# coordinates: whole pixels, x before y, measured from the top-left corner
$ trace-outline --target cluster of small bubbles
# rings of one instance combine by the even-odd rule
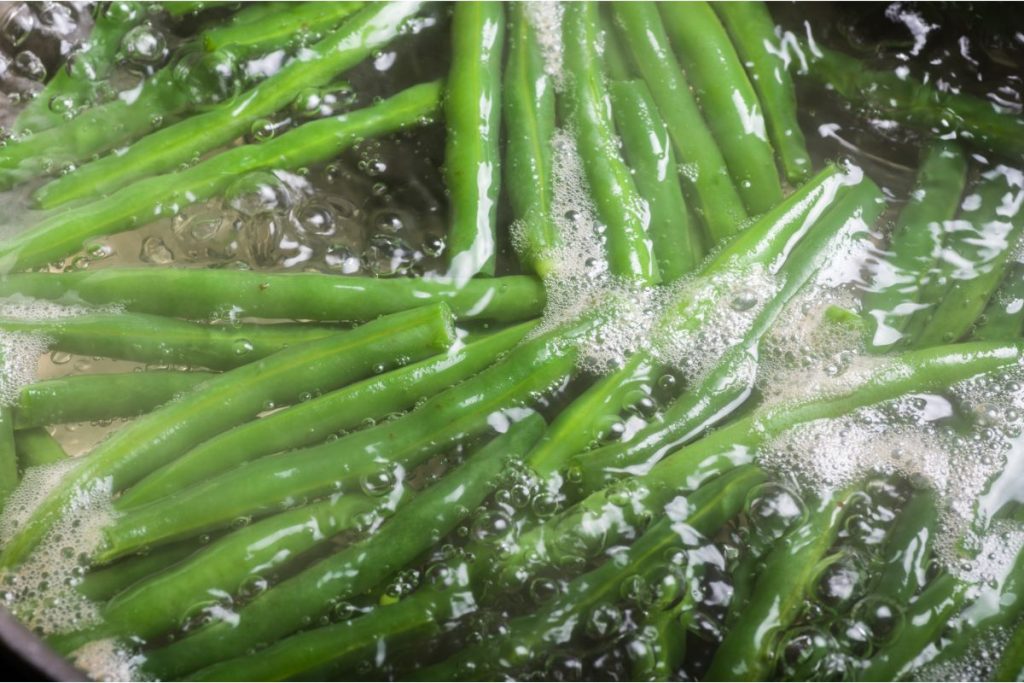
[[[747,498],[745,513],[750,525],[763,537],[776,539],[781,538],[785,533],[806,518],[806,506],[798,494],[781,484],[772,482],[760,485],[751,490]]]
[[[391,582],[384,588],[384,595],[391,600],[399,600],[415,591],[419,585],[422,577],[418,570],[409,568],[399,572]]]
[[[145,657],[124,646],[116,639],[111,638],[91,641],[71,654],[71,658],[80,670],[89,672],[90,679],[98,681],[124,681],[139,680],[139,669],[144,661]]]
[[[553,81],[556,89],[561,90],[564,84],[565,76],[563,66],[562,22],[564,10],[560,3],[548,2],[540,2],[526,4],[528,21],[534,30],[537,42],[544,60],[544,71]]]
[[[1000,657],[1000,653],[1005,653],[1010,645],[1010,635],[1004,627],[989,629],[971,640],[965,651],[953,658],[942,658],[938,662],[926,664],[912,672],[911,680],[920,681],[993,681]]]
[[[817,579],[814,590],[818,602],[826,608],[838,612],[845,612],[850,605],[860,596],[867,578],[867,572],[862,558],[853,553],[843,553],[840,557],[831,562],[822,570]]]
[[[801,627],[785,634],[780,640],[780,644],[777,650],[777,670],[787,680],[831,680],[844,671],[838,644],[829,632],[816,627]]]

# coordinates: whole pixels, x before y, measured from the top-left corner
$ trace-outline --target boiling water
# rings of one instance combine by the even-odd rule
[[[674,677],[701,679],[727,632],[744,619],[742,574],[762,568],[772,543],[806,519],[818,500],[853,486],[842,527],[796,619],[776,648],[772,675],[781,678],[845,678],[887,645],[911,617],[910,607],[874,592],[888,531],[910,499],[932,490],[940,504],[934,557],[918,567],[921,584],[947,572],[966,586],[965,610],[924,654],[915,676],[956,679],[987,677],[1015,622],[981,632],[966,653],[931,666],[927,662],[966,624],[992,613],[1024,542],[1020,506],[1024,501],[1024,366],[773,431],[772,416],[798,401],[841,396],[881,372],[907,372],[888,356],[868,353],[861,326],[834,323],[836,308],[859,314],[861,296],[886,268],[885,238],[914,181],[921,135],[801,80],[800,115],[816,164],[843,158],[850,180],[865,173],[881,185],[890,205],[880,222],[849,225],[814,282],[781,314],[749,372],[755,395],[730,407],[766,436],[754,451],[737,442],[735,463],[758,462],[774,479],[750,492],[742,515],[708,538],[691,531],[651,573],[626,577],[619,592],[565,618],[567,638],[543,657],[503,672],[524,679],[630,678],[658,635],[644,625],[668,575],[685,579],[689,596],[675,607],[687,650]],[[69,271],[123,266],[247,269],[399,277],[440,276],[446,255],[443,125],[436,124],[363,142],[331,162],[306,169],[244,175],[220,198],[184,208],[171,217],[93,243],[48,270]],[[615,371],[637,353],[649,354],[660,369],[643,380],[590,447],[630,441],[661,419],[667,406],[716,367],[784,283],[779,274],[753,267],[710,278],[689,277],[668,288],[643,287],[608,274],[599,222],[572,134],[560,129],[553,139],[555,188],[553,214],[565,242],[545,283],[548,304],[534,336],[599,310],[606,316],[580,343],[580,377],[537,397],[536,406],[552,420],[599,376]],[[940,89],[972,93],[1020,115],[1024,29],[1010,10],[894,4],[859,7],[796,4],[772,7],[786,46],[786,30],[858,56],[873,66],[922,79]],[[608,557],[625,562],[623,546],[592,544],[614,527],[617,539],[632,540],[654,519],[681,513],[685,498],[653,510],[627,481],[608,494],[609,505],[580,521],[579,546],[523,584],[496,577],[426,647],[402,646],[330,675],[341,677],[400,677],[482,640],[508,632],[525,615],[542,611],[577,590],[571,579]],[[481,509],[418,562],[366,596],[339,603],[309,627],[340,623],[441,584],[478,553],[516,554],[516,537],[563,506],[565,491],[525,470],[514,469]],[[110,517],[109,491],[98,481],[27,564],[5,577],[4,601],[28,626],[45,635],[87,628],[101,620],[96,606],[77,592]],[[433,6],[419,31],[379,53],[328,88],[302,94],[291,109],[256,123],[240,144],[259,144],[313,118],[360,108],[409,85],[445,75],[448,67],[448,10]],[[10,4],[0,30],[4,46],[0,121],[8,123],[87,37],[91,22],[88,5]],[[124,58],[98,96],[129,92],[163,65],[179,58],[194,30],[231,13],[222,8],[174,20],[155,5],[136,12],[121,51]],[[169,369],[53,352],[39,335],[0,335],[6,365],[0,396],[9,404],[30,381],[81,373]],[[120,679],[135,675],[146,651],[105,638],[78,649],[75,661],[93,676]],[[0,537],[7,539],[71,464],[29,470],[0,521]],[[156,640],[155,646],[171,643],[206,622],[235,620],[255,591],[218,594],[189,609],[180,631]],[[557,88],[563,80],[559,7],[545,3],[530,8],[546,67]],[[14,235],[40,219],[28,202],[36,180],[0,195],[3,235]],[[83,455],[124,421],[51,427],[69,455]],[[366,492],[384,496],[405,484],[416,488],[449,467],[475,444],[464,444],[407,479],[364,483]],[[658,323],[683,294],[705,303],[703,325],[667,331]],[[83,313],[21,298],[0,303],[3,317],[37,320]],[[353,539],[351,533],[295,562],[249,578],[263,590]],[[519,272],[513,249],[519,228],[500,215],[499,275]],[[1020,175],[977,151],[970,160],[974,177],[996,169],[1008,174],[1017,209],[1024,191]],[[245,63],[231,78],[256,82],[281,67],[281,57]],[[72,117],[78,104],[58,101],[50,105]],[[507,429],[509,414],[491,421],[498,433]],[[314,37],[301,35],[288,50],[293,53]],[[796,66],[802,55],[794,49],[784,53]],[[563,489],[575,485],[570,468]]]

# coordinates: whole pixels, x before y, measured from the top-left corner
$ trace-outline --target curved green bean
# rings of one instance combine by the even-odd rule
[[[670,139],[647,86],[643,81],[619,81],[610,85],[614,117],[623,143],[626,160],[632,169],[639,193],[646,199],[650,210],[649,232],[659,273],[664,283],[672,282],[694,269],[702,258],[702,245],[695,226],[691,226],[678,175],[675,157]]]
[[[87,356],[93,356],[157,364],[193,365],[214,370],[228,370],[268,356],[282,349],[335,334],[340,330],[327,327],[287,323],[266,325],[251,324],[217,325],[190,322],[152,315],[120,313],[90,313],[62,318],[34,321],[0,318],[0,331],[39,333],[47,338],[51,350]]]
[[[1024,332],[1024,263],[1017,261],[1010,264],[1001,284],[989,302],[971,335],[972,339],[982,341],[1014,340],[1021,337]]]
[[[180,543],[166,545],[151,550],[143,554],[130,557],[108,566],[91,569],[75,587],[77,592],[93,602],[102,603],[133,586],[136,582],[169,569],[201,548],[194,538]]]
[[[487,0],[455,4],[452,20],[452,62],[448,79],[445,103],[446,139],[444,170],[449,199],[450,227],[447,247],[451,274],[459,281],[466,281],[476,274],[493,275],[495,270],[497,205],[501,174],[500,136],[501,116],[501,70],[505,28],[503,3]]]
[[[555,127],[555,96],[553,86],[544,70],[544,65],[533,29],[527,17],[527,4],[521,1],[509,5],[509,50],[503,85],[504,122],[506,133],[505,185],[511,207],[518,223],[514,242],[520,262],[523,267],[544,278],[553,268],[552,253],[560,244],[560,237],[551,215],[552,189],[552,137]]]
[[[295,319],[319,321],[361,321],[438,302],[445,302],[459,319],[484,319],[505,322],[533,319],[542,313],[545,305],[544,287],[533,277],[518,276],[472,280],[460,287],[447,280],[399,278],[387,279],[308,273],[267,273],[228,269],[111,268],[95,271],[14,274],[0,280],[0,296],[21,295],[34,298],[95,305],[118,305],[127,311],[193,319],[239,318]]]
[[[535,414],[511,426],[505,434],[493,440],[456,469],[419,495],[415,505],[403,507],[373,535],[304,570],[260,595],[240,611],[236,624],[216,623],[189,637],[149,654],[143,666],[147,673],[170,679],[233,656],[239,656],[258,643],[267,643],[294,632],[329,608],[330,600],[342,600],[370,589],[409,563],[450,531],[484,501],[512,462],[521,458],[543,431],[544,421]]]
[[[768,134],[786,178],[792,183],[803,182],[812,170],[812,164],[797,116],[797,99],[792,79],[781,58],[772,46],[776,43],[775,24],[764,2],[752,1],[714,2],[712,6],[732,38],[733,45],[742,60],[762,107]]]
[[[666,29],[692,84],[709,125],[717,141],[747,210],[752,214],[761,214],[774,206],[783,198],[774,159],[774,151],[768,139],[761,105],[740,60],[723,26],[707,2],[671,2],[659,5]]]
[[[212,27],[202,32],[200,39],[207,51],[213,51],[227,47],[246,53],[257,53],[279,49],[304,34],[316,35],[323,31],[331,29],[363,6],[363,2],[355,1],[337,2],[297,2],[277,3],[275,9],[260,11],[258,15],[247,15],[248,10],[261,9],[263,3],[248,5],[232,17],[230,22]]]
[[[526,323],[489,336],[468,345],[405,367],[370,378],[221,433],[144,478],[122,494],[118,504],[125,509],[144,504],[220,474],[242,463],[277,452],[313,445],[340,431],[356,428],[367,420],[376,420],[411,408],[414,404],[450,387],[485,368],[520,341],[534,323]]]
[[[81,488],[95,486],[98,481],[106,481],[114,492],[120,491],[197,444],[237,424],[254,418],[270,404],[294,402],[302,392],[327,391],[370,373],[380,364],[391,365],[401,358],[419,358],[450,346],[454,335],[451,313],[443,303],[388,316],[349,331],[280,351],[274,355],[220,375],[204,384],[201,388],[132,423],[95,448],[87,457],[81,459],[18,530],[0,553],[0,566],[11,567],[22,563]]]
[[[296,168],[327,159],[363,139],[420,124],[435,111],[440,101],[441,85],[435,82],[414,86],[375,105],[335,117],[313,121],[268,142],[236,147],[182,171],[145,179],[129,185],[104,198],[71,211],[53,215],[24,232],[0,243],[0,260],[8,271],[41,266],[75,252],[89,239],[131,229],[223,192],[238,177],[256,170]]]
[[[622,43],[629,52],[639,72],[648,85],[674,144],[679,161],[683,165],[682,176],[690,192],[691,205],[704,225],[713,246],[743,229],[747,213],[714,137],[706,124],[681,68],[674,55],[657,6],[650,2],[616,2],[613,7],[614,21],[621,30]]]
[[[228,143],[250,130],[254,122],[291,104],[299,92],[305,88],[327,85],[340,73],[357,64],[407,30],[407,20],[421,9],[418,2],[369,3],[350,17],[336,30],[303,52],[302,58],[295,60],[244,94],[138,140],[122,154],[111,155],[85,165],[60,180],[48,184],[35,193],[34,199],[41,208],[52,208],[73,200],[114,192],[141,179],[169,172],[199,155]],[[331,149],[320,159],[332,156],[339,150]],[[431,111],[420,111],[416,116],[427,116]],[[250,25],[245,29],[255,35]]]
[[[116,419],[136,416],[147,413],[216,376],[212,373],[168,371],[150,371],[109,374],[77,375],[42,381],[25,386],[20,392],[14,415],[15,429],[22,430],[51,425]]]
[[[613,274],[651,283],[659,280],[649,235],[650,209],[638,192],[635,181],[620,154],[612,120],[609,115],[608,97],[598,44],[600,23],[596,3],[585,1],[564,6],[563,33],[564,56],[568,79],[566,91],[560,101],[564,117],[572,128],[598,215],[607,228],[604,234],[609,271]]]

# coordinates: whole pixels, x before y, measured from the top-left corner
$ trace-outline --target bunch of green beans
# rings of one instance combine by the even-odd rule
[[[3,604],[30,621],[66,603],[76,618],[38,628],[52,648],[86,668],[112,642],[142,679],[635,680],[896,680],[963,665],[976,643],[1002,636],[1008,643],[989,668],[998,680],[1021,680],[1024,609],[1019,448],[985,464],[996,476],[971,510],[953,509],[928,479],[891,467],[808,481],[773,460],[789,435],[861,418],[883,442],[890,414],[924,403],[919,429],[957,444],[1019,439],[1005,395],[1020,399],[1024,287],[1020,116],[876,69],[782,30],[762,2],[552,3],[471,1],[443,8],[421,2],[113,3],[99,10],[88,45],[22,110],[0,155],[0,184],[25,185],[40,213],[20,232],[0,238],[0,355],[45,346],[56,368],[69,357],[117,368],[27,381],[17,362],[0,361],[0,580],[13,591],[39,580],[39,561],[60,554],[74,568],[47,568],[41,593]],[[443,131],[444,265],[430,273],[388,278],[230,267],[66,266],[88,246],[223,197],[243,175],[273,172],[306,193],[318,168],[382,138],[418,144],[423,130]],[[909,191],[877,183],[861,167],[810,153],[797,113],[802,100],[790,70],[803,64],[814,79],[866,111],[926,129]],[[123,67],[122,39],[154,19],[174,33],[170,60],[152,68],[132,95],[103,96]],[[791,384],[805,382],[807,359],[780,357],[780,340],[805,338],[853,344],[809,386],[772,394],[779,369]],[[293,123],[296,101],[370,72],[372,93],[351,110],[306,112]],[[974,535],[1002,529],[1001,565],[965,571]],[[79,455],[65,437],[84,422],[108,429],[108,436]],[[595,220],[593,245],[581,245],[577,211],[556,215],[569,193]],[[268,117],[298,126],[267,141],[245,136]],[[427,44],[446,55],[446,77],[414,60]],[[575,251],[593,248],[602,262],[580,264]],[[412,79],[380,75],[405,61]],[[59,602],[44,589],[60,578]]]

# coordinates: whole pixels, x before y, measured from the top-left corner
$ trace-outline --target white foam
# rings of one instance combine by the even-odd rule
[[[539,1],[526,3],[526,16],[535,33],[535,36],[543,58],[545,73],[551,78],[556,90],[562,91],[564,83],[564,77],[562,31],[562,25],[564,10],[560,2]]]
[[[146,658],[142,655],[135,654],[119,645],[115,639],[103,639],[90,642],[72,653],[71,658],[80,669],[87,672],[92,680],[105,681],[129,681],[146,680],[140,675],[139,668]]]

